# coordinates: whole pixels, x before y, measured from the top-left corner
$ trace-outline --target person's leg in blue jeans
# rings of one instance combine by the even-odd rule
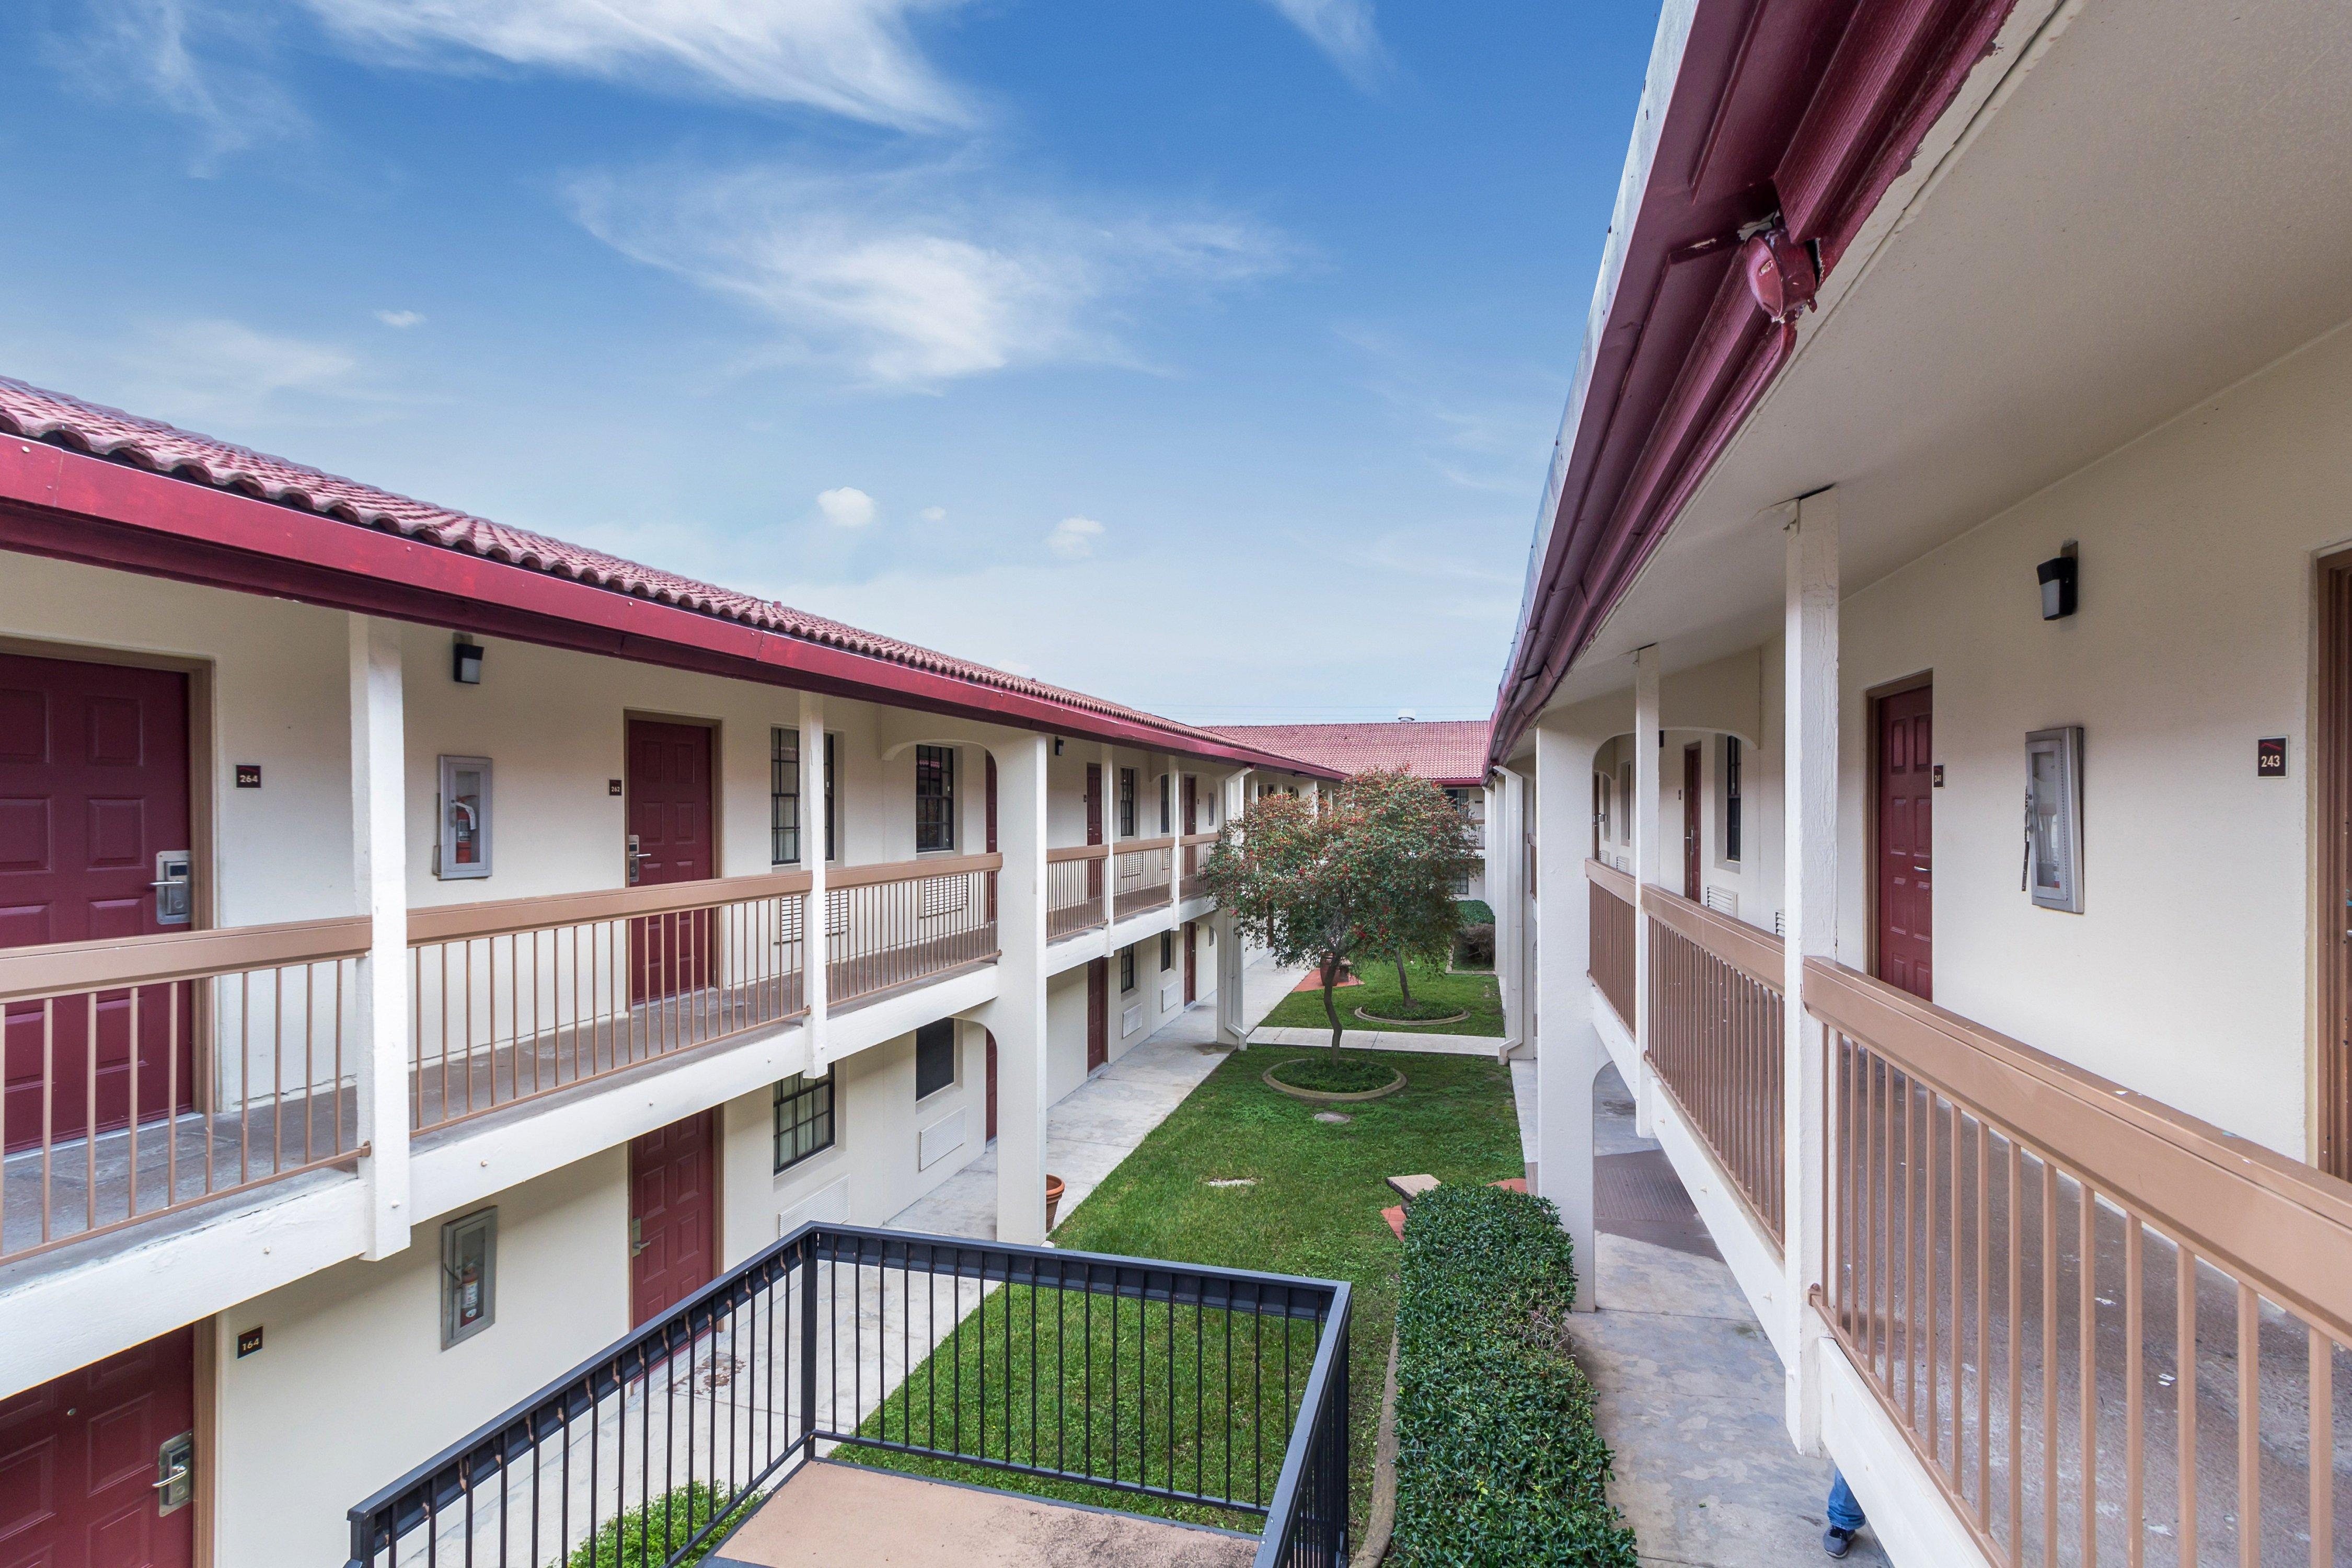
[[[1855,1533],[1866,1523],[1865,1515],[1841,1472],[1833,1472],[1833,1479],[1826,1505],[1828,1526],[1823,1538],[1823,1550],[1832,1558],[1842,1558],[1846,1555]]]

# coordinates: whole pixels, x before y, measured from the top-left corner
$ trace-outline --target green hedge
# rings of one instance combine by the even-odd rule
[[[1464,925],[1494,924],[1496,920],[1495,913],[1490,904],[1481,900],[1466,899],[1456,900]]]
[[[1507,1564],[1634,1568],[1635,1538],[1605,1497],[1612,1456],[1594,1426],[1591,1387],[1570,1358],[1567,1324],[1576,1288],[1571,1245],[1549,1201],[1493,1187],[1446,1184],[1414,1201],[1405,1232],[1399,1313],[1398,1497],[1392,1562],[1403,1568],[1481,1568]]]

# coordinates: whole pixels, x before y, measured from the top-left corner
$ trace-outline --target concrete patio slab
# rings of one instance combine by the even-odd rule
[[[1832,1466],[1794,1453],[1783,1422],[1783,1369],[1725,1263],[1611,1230],[1605,1212],[1587,1279],[1596,1310],[1577,1317],[1570,1330],[1577,1360],[1595,1386],[1600,1429],[1616,1456],[1610,1494],[1634,1530],[1642,1563],[1680,1568],[1771,1568],[1822,1559],[1820,1543]],[[1660,1146],[1633,1133],[1632,1096],[1612,1066],[1595,1083],[1595,1148],[1601,1158],[1643,1155]],[[1534,1063],[1512,1063],[1526,1155],[1533,1160]],[[1889,1560],[1866,1529],[1843,1561],[1878,1568]]]

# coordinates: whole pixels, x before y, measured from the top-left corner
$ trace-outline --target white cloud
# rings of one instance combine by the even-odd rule
[[[465,68],[484,58],[635,85],[684,86],[758,101],[798,103],[865,121],[907,129],[934,129],[967,123],[974,117],[965,97],[934,72],[909,37],[910,16],[958,6],[964,0],[305,0],[333,35],[365,56],[427,68]]]
[[[241,422],[259,416],[278,394],[299,393],[308,395],[365,395],[353,381],[359,363],[351,354],[333,345],[262,331],[226,319],[199,319],[155,328],[141,333],[121,355],[131,389],[131,405],[169,418]]]
[[[841,487],[822,491],[816,498],[817,504],[826,521],[837,527],[853,530],[863,529],[872,522],[876,514],[876,503],[867,493],[853,487]]]
[[[408,310],[380,310],[374,312],[375,318],[385,326],[397,330],[404,331],[423,323],[426,318],[420,312]]]
[[[1093,555],[1095,542],[1105,533],[1104,524],[1082,516],[1073,516],[1061,521],[1046,537],[1046,547],[1051,553],[1064,560],[1082,560]]]
[[[1016,366],[1070,362],[1117,362],[1129,357],[1112,327],[1123,301],[1153,289],[1234,283],[1276,269],[1285,260],[1280,242],[1247,222],[1226,216],[1080,210],[1011,189],[965,158],[866,173],[835,174],[768,165],[712,174],[666,168],[576,180],[570,194],[583,226],[623,253],[746,304],[774,321],[791,355],[836,364],[856,380],[883,386],[921,386]]]
[[[248,12],[203,0],[93,0],[79,11],[81,28],[44,40],[50,58],[86,91],[101,100],[176,113],[195,122],[197,129],[190,173],[209,177],[227,155],[304,131],[308,119],[255,62],[269,55],[267,29]]]
[[[922,508],[919,515],[923,521],[935,523],[945,521],[947,514],[945,508],[934,505]]]
[[[1379,81],[1388,68],[1389,58],[1374,24],[1370,0],[1266,0],[1273,6],[1310,38],[1357,87],[1368,89]]]

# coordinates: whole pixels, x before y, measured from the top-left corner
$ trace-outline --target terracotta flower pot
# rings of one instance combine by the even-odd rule
[[[1050,1232],[1055,1225],[1058,1207],[1066,1188],[1062,1178],[1049,1173],[1045,1179],[1045,1188],[1046,1229]]]

